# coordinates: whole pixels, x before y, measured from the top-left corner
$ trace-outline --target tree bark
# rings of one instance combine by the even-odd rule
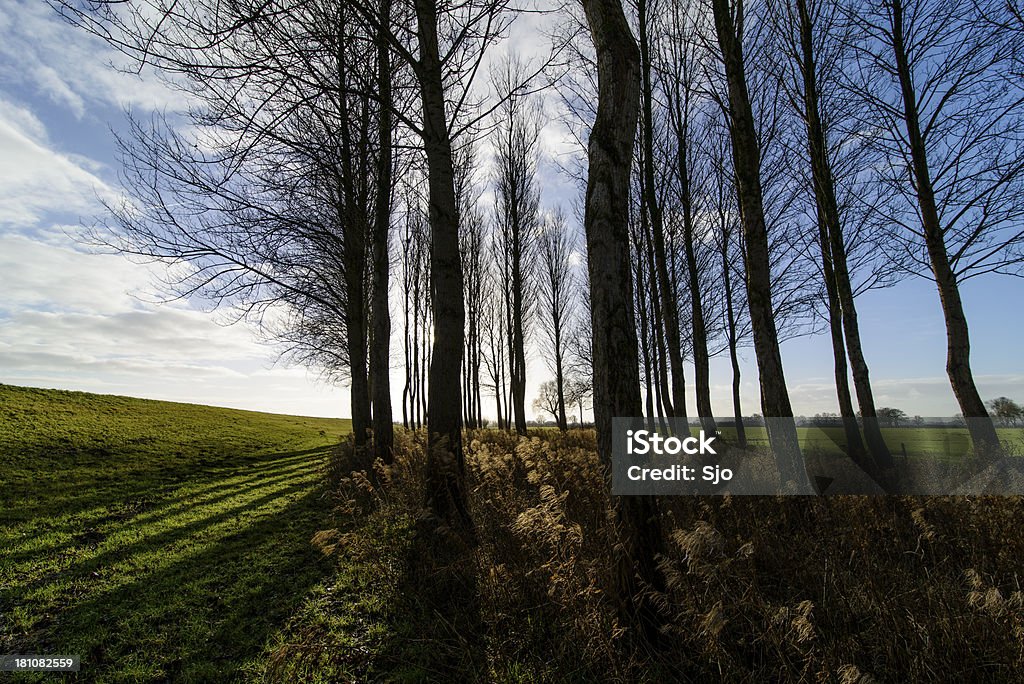
[[[394,430],[391,399],[390,362],[391,320],[389,304],[389,279],[390,273],[389,240],[391,217],[392,168],[392,139],[391,82],[392,75],[389,46],[386,35],[386,28],[382,28],[377,38],[379,116],[378,127],[378,150],[374,225],[372,239],[372,289],[371,316],[373,328],[373,347],[370,358],[370,373],[374,379],[372,403],[374,445],[376,453],[386,464],[393,461]],[[380,15],[382,27],[390,26],[391,0],[380,0]]]
[[[583,0],[583,7],[596,50],[599,98],[596,118],[588,142],[589,165],[585,205],[585,223],[592,311],[594,402],[599,454],[609,473],[612,450],[612,417],[640,415],[641,406],[636,331],[632,307],[632,287],[628,228],[630,175],[638,111],[640,70],[638,49],[619,0]],[[620,612],[652,640],[658,635],[656,610],[643,588],[664,586],[656,566],[656,557],[663,545],[657,502],[653,497],[616,497],[614,504],[620,543],[616,548],[617,584]]]
[[[781,480],[794,482],[801,490],[811,486],[804,466],[791,406],[786,386],[771,296],[771,268],[760,175],[760,152],[746,80],[741,39],[730,6],[730,0],[712,0],[715,27],[724,63],[728,87],[730,126],[735,174],[746,249],[745,262],[749,309],[758,364],[762,406],[771,448],[779,465]]]
[[[894,54],[901,90],[904,121],[911,154],[912,168],[923,227],[923,232],[930,263],[938,290],[947,330],[947,375],[968,427],[976,453],[983,458],[997,458],[1002,455],[1002,449],[994,426],[977,389],[970,366],[970,348],[969,331],[956,276],[950,264],[936,202],[924,138],[921,132],[917,96],[910,69],[907,48],[904,41],[904,9],[902,0],[891,0],[892,32]]]
[[[429,367],[428,396],[428,446],[426,484],[427,508],[441,521],[469,539],[474,535],[467,499],[461,429],[461,390],[460,375],[463,356],[465,313],[452,149],[445,108],[445,98],[438,42],[436,4],[429,0],[415,0],[419,48],[418,74],[421,92],[423,117],[423,141],[427,159],[431,240],[431,298],[434,328],[433,346]]]

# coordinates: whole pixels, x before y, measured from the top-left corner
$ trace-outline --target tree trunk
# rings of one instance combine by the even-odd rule
[[[513,404],[515,429],[518,435],[526,435],[527,423],[525,404],[526,367],[523,320],[522,281],[519,277],[519,285],[514,287],[513,299],[514,311],[511,323],[513,328],[512,332],[513,354],[510,380]]]
[[[350,239],[346,238],[346,251],[357,249],[364,254],[363,259],[347,258],[346,273],[353,273],[358,275],[346,276],[348,304],[345,311],[350,362],[350,396],[352,412],[352,429],[356,446],[363,446],[367,444],[372,421],[371,416],[371,403],[367,363],[367,344],[364,290],[365,255],[365,242],[364,238]],[[363,232],[350,227],[346,233]]]
[[[644,228],[644,250],[648,272],[647,287],[650,293],[653,337],[651,341],[651,370],[655,375],[654,379],[649,381],[654,390],[654,404],[656,408],[659,426],[663,429],[667,429],[666,417],[674,416],[674,408],[671,402],[671,388],[666,360],[667,355],[664,320],[662,316],[663,310],[656,274],[657,269],[653,239],[645,214],[641,213],[642,224]],[[641,320],[641,330],[648,330],[647,326]],[[644,187],[646,182],[641,174],[641,187]],[[681,410],[685,416],[685,402]],[[643,255],[637,255],[641,260]],[[688,425],[685,432],[688,434]]]
[[[925,145],[920,126],[917,98],[904,41],[903,0],[892,0],[892,30],[894,55],[901,88],[904,117],[925,241],[945,320],[947,332],[947,374],[969,430],[976,454],[984,458],[997,458],[1003,454],[996,431],[975,384],[970,365],[970,346],[968,326],[960,296],[957,278],[950,265],[943,232],[940,222]]]
[[[819,209],[819,243],[821,248],[823,273],[827,292],[828,318],[834,358],[834,374],[837,392],[837,397],[847,445],[847,454],[856,463],[871,473],[877,475],[874,468],[865,462],[865,453],[851,398],[839,300],[832,265],[832,258],[827,228],[821,211]]]
[[[420,60],[417,67],[422,99],[423,141],[427,159],[431,240],[431,298],[434,328],[433,345],[429,368],[428,395],[428,445],[426,487],[427,507],[440,521],[468,538],[473,537],[473,526],[468,507],[461,430],[461,373],[464,339],[464,298],[452,150],[446,115],[444,90],[438,44],[436,4],[429,0],[415,0]]]
[[[741,41],[732,14],[729,0],[712,0],[715,27],[724,62],[729,98],[730,124],[735,174],[746,249],[745,261],[749,308],[756,356],[758,363],[762,405],[771,448],[778,461],[782,482],[793,481],[800,490],[809,488],[810,484],[803,462],[784,375],[771,297],[771,268],[760,176],[760,151],[746,81]]]
[[[389,240],[391,215],[392,164],[391,62],[390,48],[383,28],[377,39],[378,71],[378,92],[379,102],[377,178],[374,225],[372,240],[372,289],[371,316],[373,327],[373,347],[370,358],[370,370],[373,377],[373,423],[374,445],[376,453],[386,464],[393,461],[394,434],[391,399],[390,372],[390,355],[391,321],[389,305],[389,279],[390,273]],[[380,16],[384,28],[390,26],[391,0],[381,0]]]
[[[695,373],[696,408],[703,430],[710,435],[718,434],[710,398],[710,361],[708,349],[708,338],[701,291],[700,276],[695,250],[694,209],[689,153],[690,145],[690,97],[692,85],[690,81],[688,55],[676,55],[680,68],[687,70],[685,74],[675,76],[676,82],[668,96],[671,100],[670,117],[676,140],[676,162],[680,185],[680,200],[683,216],[683,239],[691,304],[692,347]]]
[[[725,229],[725,217],[722,213],[723,241],[722,251],[723,267],[723,282],[726,306],[728,343],[732,372],[732,393],[734,416],[737,435],[737,447],[742,450],[746,449],[747,443],[741,404],[741,371],[738,358],[738,339],[737,326],[733,301],[733,296],[728,246],[729,236]]]
[[[560,323],[556,316],[553,324],[554,330],[556,386],[557,390],[558,411],[557,418],[559,429],[564,432],[568,427],[565,404],[564,383],[564,378],[562,342],[562,334]]]
[[[693,212],[689,168],[686,149],[686,131],[678,138],[683,147],[679,154],[680,175],[682,186],[681,190],[683,210],[684,249],[687,265],[691,298],[691,321],[693,340],[692,344],[695,372],[695,387],[697,412],[704,430],[707,435],[717,435],[717,429],[710,398],[710,365],[706,326],[701,295],[700,279],[694,244]]]
[[[583,0],[583,6],[596,50],[599,98],[597,113],[588,144],[589,165],[584,216],[592,310],[594,406],[600,456],[608,473],[612,451],[612,418],[616,416],[638,416],[641,409],[635,320],[633,314],[628,224],[630,172],[637,118],[640,73],[638,50],[619,0]],[[653,497],[615,497],[614,504],[620,543],[616,548],[617,592],[622,616],[641,628],[643,634],[652,640],[657,639],[657,613],[644,587],[663,587],[655,560],[663,545],[657,502]]]
[[[660,292],[661,316],[664,322],[667,341],[672,390],[671,404],[673,415],[685,419],[685,388],[678,305],[678,299],[669,279],[667,251],[665,246],[663,213],[656,197],[653,152],[653,117],[650,56],[647,26],[647,0],[640,0],[638,6],[640,37],[640,63],[642,94],[642,130],[644,186],[643,199],[651,221],[656,265],[656,273],[650,276],[657,279]]]
[[[830,300],[830,325],[833,329],[833,346],[837,351],[843,343],[843,338],[836,339],[832,318],[838,308],[845,348],[853,370],[854,382],[863,421],[870,462],[858,460],[872,476],[884,479],[884,473],[893,467],[892,457],[882,437],[877,420],[867,366],[861,347],[857,317],[846,257],[846,249],[825,133],[821,120],[815,56],[813,49],[813,26],[806,0],[796,0],[800,31],[800,66],[804,87],[804,110],[802,114],[806,123],[813,187],[820,220],[825,232],[822,237],[828,241],[828,246],[822,245],[823,258],[827,261],[826,285]],[[850,392],[839,387],[839,359],[836,359],[837,391],[848,396]],[[850,438],[849,418],[843,413],[844,425]],[[843,365],[842,382],[848,387],[845,361]],[[853,442],[849,454],[856,459]],[[840,396],[841,414],[844,399]]]

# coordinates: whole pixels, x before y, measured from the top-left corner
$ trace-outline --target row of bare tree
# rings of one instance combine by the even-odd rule
[[[526,434],[527,351],[536,340],[554,377],[553,412],[564,429],[580,367],[589,375],[600,457],[609,464],[613,416],[687,417],[685,360],[693,360],[696,413],[705,432],[717,433],[710,397],[710,358],[728,351],[733,371],[733,410],[743,443],[738,348],[750,341],[756,354],[762,414],[773,417],[768,434],[787,479],[806,484],[779,341],[823,325],[833,345],[837,394],[852,456],[883,481],[892,461],[879,432],[857,317],[856,295],[914,272],[935,281],[946,322],[949,380],[979,452],[998,456],[1000,444],[971,374],[969,333],[959,286],[983,273],[1019,273],[1024,242],[1024,91],[1021,87],[1024,29],[1015,2],[935,0],[635,0],[596,0],[542,9],[558,25],[550,54],[534,60],[491,57],[520,11],[505,0],[234,0],[159,1],[59,0],[62,15],[158,73],[182,93],[185,111],[132,122],[121,140],[126,198],[92,234],[96,241],[137,257],[166,262],[169,293],[197,299],[258,325],[292,358],[349,383],[356,443],[391,459],[392,274],[397,257],[403,330],[402,420],[428,429],[427,506],[437,523],[471,541],[475,535],[465,487],[462,427],[483,424],[485,392],[493,396],[499,427]],[[618,594],[624,613],[654,637],[657,614],[644,589],[661,585],[655,562],[662,536],[655,498],[616,499]],[[576,276],[577,241],[563,210],[543,208],[538,168],[546,107],[555,99],[581,154],[565,167],[580,182],[585,287]],[[863,436],[856,420],[854,397],[865,422]]]

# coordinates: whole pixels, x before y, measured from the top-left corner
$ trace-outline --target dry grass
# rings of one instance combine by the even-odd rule
[[[667,552],[661,562],[668,590],[654,597],[661,611],[666,639],[657,651],[638,646],[619,622],[605,589],[611,585],[613,542],[607,487],[595,454],[593,433],[541,431],[522,439],[492,430],[467,433],[467,467],[480,543],[475,549],[441,559],[413,533],[422,497],[423,435],[401,431],[396,465],[349,474],[339,464],[337,493],[344,530],[323,533],[316,542],[348,568],[355,557],[365,566],[371,592],[385,586],[387,607],[362,620],[364,657],[334,666],[336,679],[466,679],[500,681],[762,681],[785,682],[961,681],[1024,682],[1024,601],[1020,581],[1024,565],[1023,509],[1020,498],[886,497],[777,498],[773,497],[663,497]],[[383,544],[380,530],[406,529],[398,544]],[[352,610],[355,594],[335,604],[333,610]]]

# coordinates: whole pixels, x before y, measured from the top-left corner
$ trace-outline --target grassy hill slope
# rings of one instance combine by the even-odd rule
[[[350,428],[349,421],[298,417],[121,397],[0,385],[0,653],[76,654],[83,656],[82,679],[105,681],[132,679],[218,680],[247,669],[260,655],[265,639],[330,569],[308,542],[325,521],[322,471],[328,452]]]

